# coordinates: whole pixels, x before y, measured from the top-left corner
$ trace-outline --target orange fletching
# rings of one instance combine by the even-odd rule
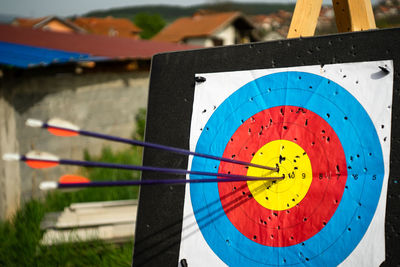
[[[88,178],[76,175],[65,175],[61,177],[60,176],[59,183],[69,184],[74,183],[90,183],[90,180]]]
[[[26,164],[32,168],[39,169],[45,168],[49,168],[57,166],[60,163],[52,161],[47,161],[29,160],[25,160]]]
[[[48,126],[47,130],[54,135],[58,136],[62,136],[67,137],[75,136],[79,135],[79,133],[73,130],[68,130],[55,128],[49,127]]]

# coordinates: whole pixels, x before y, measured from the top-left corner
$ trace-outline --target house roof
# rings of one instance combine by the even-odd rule
[[[256,24],[269,23],[270,23],[272,19],[270,19],[272,18],[266,15],[262,14],[260,15],[255,15],[250,17],[251,21]]]
[[[292,13],[284,10],[279,10],[278,12],[272,13],[268,15],[257,15],[250,17],[250,18],[254,24],[258,25],[262,25],[263,23],[275,25],[276,28],[277,26],[276,24],[280,25],[279,28],[281,28],[283,24],[284,25],[289,25],[291,21]]]
[[[71,33],[65,33],[44,31],[2,24],[0,24],[0,41],[10,43],[36,47],[60,50],[68,52],[74,52],[91,55],[90,56],[106,57],[110,59],[150,59],[155,53],[167,52],[200,48],[199,46],[186,45],[142,40],[135,40],[131,38],[115,38],[99,35]]]
[[[76,32],[85,32],[85,30],[66,19],[63,19],[56,16],[46,16],[48,17],[34,18],[17,18],[11,23],[16,26],[27,27],[36,29],[41,28],[48,24],[50,22],[55,20],[63,24],[72,29]]]
[[[189,37],[197,37],[208,36],[213,34],[238,18],[242,16],[240,12],[209,13],[198,12],[191,17],[186,17],[180,18],[176,20],[165,28],[155,36],[151,39],[158,41],[179,42]]]
[[[79,17],[74,20],[74,23],[90,32],[90,33],[106,35],[111,35],[115,34],[119,37],[128,37],[137,36],[137,34],[141,32],[141,29],[132,23],[129,19],[108,17],[104,18],[88,17]]]
[[[42,17],[40,18],[16,18],[13,22],[14,25],[24,27],[28,27],[32,28],[37,24],[46,18],[48,17]]]

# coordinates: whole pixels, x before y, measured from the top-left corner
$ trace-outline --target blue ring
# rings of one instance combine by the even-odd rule
[[[277,106],[288,105],[301,107],[314,112],[324,119],[335,131],[344,149],[347,165],[349,166],[346,187],[339,205],[331,219],[322,230],[303,243],[287,247],[275,247],[265,246],[248,239],[234,227],[225,214],[219,198],[218,184],[214,183],[191,184],[190,189],[192,205],[198,225],[205,240],[216,255],[229,266],[268,266],[285,265],[298,266],[306,264],[335,266],[341,263],[356,247],[364,235],[375,213],[382,187],[384,172],[384,162],[378,135],[371,119],[359,102],[347,91],[336,83],[318,75],[301,72],[280,72],[259,78],[243,86],[224,101],[213,114],[207,123],[197,143],[196,152],[222,156],[230,138],[243,122],[258,112]],[[194,157],[192,163],[192,170],[211,172],[218,172],[219,161]],[[207,178],[192,174],[191,179]],[[357,179],[353,178],[358,174]]]

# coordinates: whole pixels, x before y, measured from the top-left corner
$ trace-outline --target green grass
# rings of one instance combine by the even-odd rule
[[[12,220],[0,224],[0,266],[130,266],[132,257],[133,241],[122,245],[108,244],[98,240],[90,242],[63,244],[55,246],[43,246],[39,244],[41,238],[43,233],[40,229],[40,222],[45,213],[46,207],[45,203],[33,200],[20,209]]]
[[[133,241],[121,245],[111,244],[96,240],[89,242],[71,243],[49,246],[39,244],[44,232],[40,228],[40,223],[46,212],[60,211],[72,203],[83,202],[134,199],[138,197],[138,187],[109,187],[107,188],[89,188],[71,192],[63,192],[57,191],[50,193],[42,200],[31,200],[20,209],[11,220],[0,222],[0,266],[126,266],[131,266],[133,245]],[[142,147],[130,147],[123,151],[114,152],[108,147],[102,149],[101,157],[93,157],[84,151],[85,160],[91,160],[117,163],[141,165]],[[128,180],[139,179],[139,172],[94,168],[85,168],[80,171],[82,175],[93,180]],[[134,136],[143,139],[145,112],[142,110],[137,117],[138,131]]]
[[[36,258],[38,263],[37,266],[106,266],[104,267],[113,266],[131,266],[132,260],[132,245],[131,243],[121,246],[110,244],[105,244],[104,242],[97,241],[89,243],[80,243],[66,244],[55,247],[40,247],[39,254]]]
[[[34,259],[36,252],[37,246],[42,234],[39,228],[40,222],[44,214],[44,208],[43,204],[37,201],[31,201],[25,205],[22,209],[18,211],[12,221],[4,222],[0,224],[0,266],[33,266]]]

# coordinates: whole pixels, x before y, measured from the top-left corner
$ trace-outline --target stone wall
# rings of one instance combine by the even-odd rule
[[[0,153],[15,152],[25,153],[33,149],[52,153],[62,158],[82,159],[84,148],[94,155],[99,154],[103,146],[109,146],[115,150],[121,149],[127,145],[106,142],[107,141],[83,137],[62,138],[53,136],[42,129],[29,128],[25,126],[26,119],[31,118],[46,120],[50,118],[57,117],[71,121],[84,129],[130,138],[135,129],[135,117],[139,109],[147,107],[148,81],[148,71],[139,72],[75,74],[71,73],[59,74],[21,75],[10,78],[4,77],[0,82],[0,116],[1,120],[0,137]],[[20,200],[25,201],[33,197],[39,196],[38,184],[44,180],[55,180],[61,175],[76,172],[78,168],[64,166],[43,170],[33,170],[22,164],[1,161],[0,166],[0,218],[8,217],[18,205]]]

